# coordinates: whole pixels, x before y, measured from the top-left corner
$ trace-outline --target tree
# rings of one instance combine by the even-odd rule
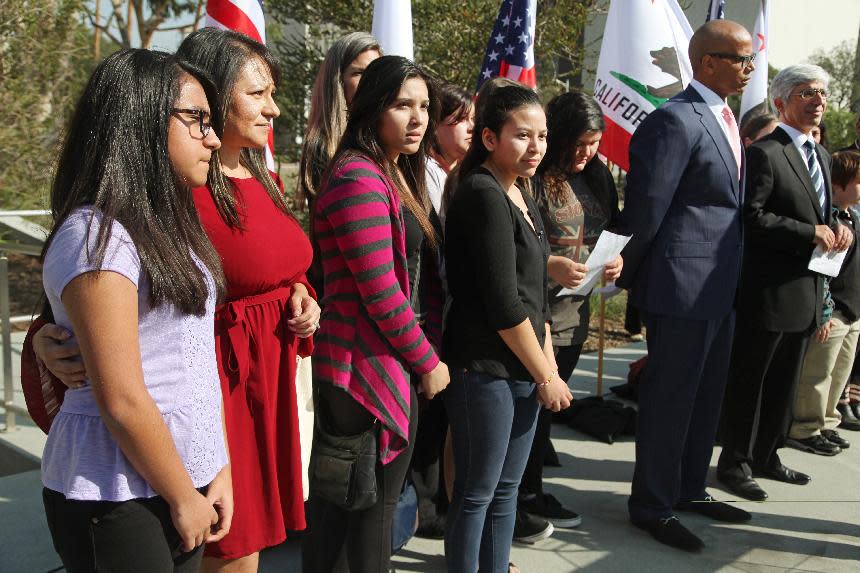
[[[203,15],[205,0],[110,0],[110,12],[105,20],[97,16],[97,9],[103,0],[91,0],[92,5],[86,5],[86,13],[93,28],[99,30],[114,43],[122,48],[136,47],[133,38],[133,26],[132,21],[136,22],[137,36],[140,40],[139,47],[150,48],[155,31],[164,31],[183,30],[190,27],[196,29]],[[176,20],[193,13],[193,22],[189,24],[165,26],[165,22]]]
[[[306,100],[315,74],[328,46],[341,35],[350,31],[371,29],[373,0],[270,0],[267,4],[268,14],[277,22],[299,32],[286,34],[269,28],[270,44],[278,54],[287,72],[281,83],[278,102],[283,114],[276,124],[277,148],[295,160],[299,148],[296,137],[304,131]],[[435,76],[468,89],[474,88],[489,36],[498,13],[499,0],[413,0],[412,5],[415,60]],[[535,47],[539,88],[545,99],[561,90],[558,80],[577,86],[582,69],[585,50],[582,41],[585,24],[606,3],[599,0],[542,0],[538,7]]]
[[[828,51],[818,50],[810,57],[810,62],[820,66],[826,70],[831,77],[829,86],[828,105],[837,107],[841,109],[849,109],[851,106],[855,64],[855,45],[851,42],[846,40]]]
[[[0,2],[0,200],[4,209],[44,207],[52,174],[52,165],[65,121],[92,66],[91,52],[92,36],[81,20],[83,0],[14,0]]]
[[[858,37],[856,44],[854,55],[854,67],[852,75],[851,108],[852,112],[857,113],[860,109],[860,32],[858,32]]]

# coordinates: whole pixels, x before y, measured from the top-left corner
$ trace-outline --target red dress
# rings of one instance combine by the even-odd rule
[[[221,257],[227,285],[227,301],[217,309],[215,322],[216,352],[224,399],[227,438],[231,461],[235,510],[230,533],[220,542],[206,545],[206,555],[225,559],[238,558],[284,542],[287,530],[305,529],[302,483],[302,469],[295,383],[297,355],[308,356],[312,350],[311,339],[299,339],[288,329],[286,322],[291,316],[289,301],[294,283],[304,283],[314,295],[304,276],[312,260],[312,247],[297,221],[280,211],[259,182],[252,179],[231,179],[236,186],[242,229],[231,229],[220,217],[207,187],[194,189],[194,199],[203,227]]]

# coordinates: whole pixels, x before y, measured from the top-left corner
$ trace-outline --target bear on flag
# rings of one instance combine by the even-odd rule
[[[671,97],[684,89],[693,78],[687,50],[693,31],[676,0],[654,0],[650,2],[632,2],[612,0],[607,18],[599,59],[593,96],[603,110],[606,126],[600,146],[601,153],[624,170],[629,169],[628,146],[633,132],[647,115]]]

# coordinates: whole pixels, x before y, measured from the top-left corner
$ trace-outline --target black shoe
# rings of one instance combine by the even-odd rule
[[[839,454],[841,451],[840,447],[828,440],[822,435],[814,435],[807,438],[800,439],[786,438],[786,445],[799,450],[810,453],[827,456],[833,456]]]
[[[752,501],[763,501],[769,498],[767,494],[751,476],[740,476],[730,473],[723,473],[717,472],[717,479],[731,491],[739,496]]]
[[[728,504],[718,501],[708,494],[703,499],[684,502],[677,504],[677,510],[695,512],[718,521],[730,523],[743,523],[751,520],[751,514],[741,509]]]
[[[532,544],[536,542],[547,538],[552,535],[554,529],[552,523],[538,517],[531,515],[523,511],[517,509],[514,533],[514,540],[521,543]]]
[[[833,430],[822,430],[821,435],[829,442],[835,445],[844,450],[850,448],[850,443],[839,435],[837,431]]]
[[[704,548],[704,544],[700,538],[695,535],[682,525],[676,516],[672,516],[668,518],[659,519],[655,521],[641,523],[632,521],[635,526],[648,532],[658,541],[666,545],[687,551],[699,551]]]
[[[788,468],[781,464],[767,468],[753,468],[754,474],[769,478],[774,480],[797,485],[807,485],[811,480],[811,476]]]
[[[415,534],[418,537],[430,539],[444,539],[445,533],[445,518],[438,515],[436,515],[429,518],[419,518],[419,525]]]
[[[542,495],[531,494],[530,497],[521,497],[518,503],[518,509],[523,510],[532,515],[545,519],[552,523],[554,527],[571,528],[578,527],[582,522],[582,518],[577,513],[566,508],[553,496],[549,494],[540,494]]]
[[[850,431],[860,431],[860,419],[857,418],[849,404],[839,403],[837,406],[837,410],[841,415],[841,421],[838,427]]]

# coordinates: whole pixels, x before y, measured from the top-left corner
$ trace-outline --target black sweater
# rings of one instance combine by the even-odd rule
[[[858,247],[857,243],[860,226],[857,215],[853,210],[849,209],[848,212],[840,211],[837,216],[839,222],[850,227],[854,230],[854,240],[848,251],[838,276],[832,279],[830,283],[830,290],[836,309],[843,313],[850,322],[854,322],[860,318],[860,258],[857,254]]]
[[[516,380],[531,380],[530,374],[501,338],[497,331],[512,328],[529,318],[540,345],[544,344],[546,323],[550,318],[547,289],[547,263],[549,247],[537,205],[528,193],[522,192],[534,227],[534,231],[519,209],[510,199],[489,171],[478,167],[462,179],[446,216],[445,250],[448,285],[452,301],[443,338],[443,358],[450,367],[458,367]]]

